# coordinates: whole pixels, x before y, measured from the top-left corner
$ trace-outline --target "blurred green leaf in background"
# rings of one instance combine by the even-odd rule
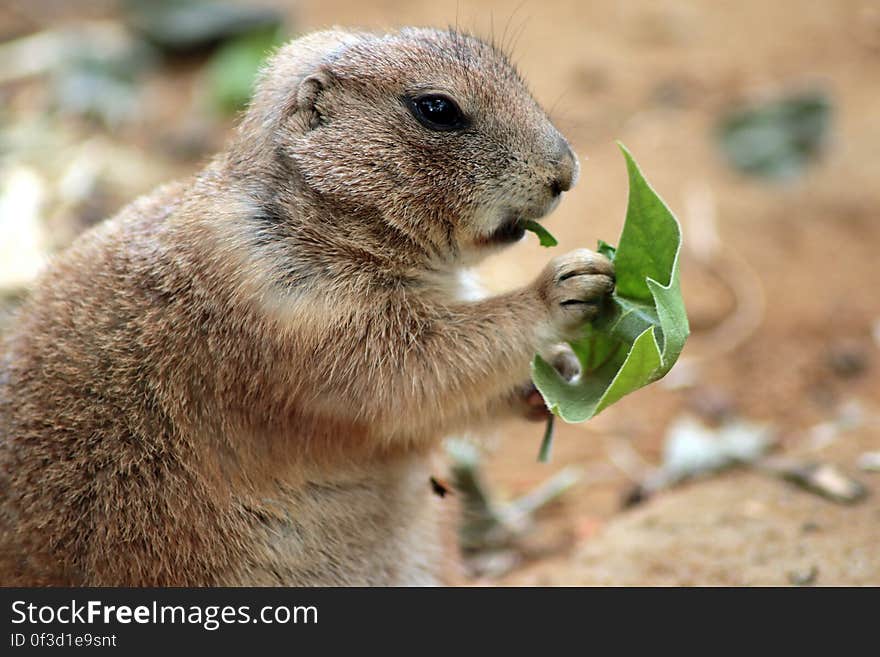
[[[246,106],[252,94],[256,76],[265,59],[283,42],[282,32],[279,26],[266,30],[262,30],[239,36],[232,39],[220,46],[207,65],[209,91],[212,105],[222,113],[234,113]]]
[[[269,32],[281,26],[282,18],[278,10],[268,7],[201,0],[126,0],[125,5],[128,23],[133,30],[165,52],[179,54],[207,49],[240,36]]]
[[[826,93],[817,90],[794,94],[762,104],[731,111],[722,118],[717,129],[717,138],[722,151],[730,165],[743,173],[771,180],[790,180],[800,175],[806,166],[819,155],[827,139],[832,113],[832,102]]]

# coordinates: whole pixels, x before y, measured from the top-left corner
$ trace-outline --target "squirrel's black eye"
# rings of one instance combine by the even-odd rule
[[[456,102],[448,96],[440,94],[427,94],[409,99],[409,107],[416,119],[424,126],[433,130],[446,131],[464,128],[467,122],[462,112]]]

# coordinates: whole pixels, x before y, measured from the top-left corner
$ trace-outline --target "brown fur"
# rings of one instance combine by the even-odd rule
[[[591,303],[612,288],[610,263],[590,252],[578,251],[553,261],[534,285],[500,296],[469,302],[456,296],[457,272],[492,250],[495,230],[510,218],[540,218],[557,200],[551,186],[567,189],[577,172],[574,156],[501,53],[471,36],[432,30],[406,30],[383,36],[335,31],[313,34],[283,47],[264,71],[253,102],[232,144],[192,180],[159,189],[85,235],[54,261],[34,290],[5,346],[0,367],[0,579],[5,585],[426,584],[436,582],[441,562],[436,509],[444,502],[431,492],[432,455],[443,435],[512,412],[532,354],[557,342],[594,311]],[[456,98],[473,123],[466,133],[430,132],[412,118],[400,96],[425,89],[444,90]]]

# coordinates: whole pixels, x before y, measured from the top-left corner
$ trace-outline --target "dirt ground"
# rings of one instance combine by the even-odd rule
[[[880,6],[867,0],[697,2],[592,0],[497,1],[302,0],[285,9],[297,33],[332,25],[383,27],[405,24],[455,25],[513,42],[512,53],[526,80],[581,157],[581,179],[546,224],[561,241],[556,253],[617,238],[626,204],[626,171],[614,140],[621,140],[634,153],[646,175],[683,222],[685,246],[681,281],[694,333],[669,385],[657,384],[630,396],[586,424],[558,426],[552,462],[535,462],[543,427],[524,423],[505,424],[488,441],[487,470],[494,492],[504,499],[520,495],[566,465],[581,467],[585,480],[544,511],[515,568],[474,581],[510,585],[880,585],[880,475],[855,468],[860,453],[880,450],[880,161]],[[685,412],[710,421],[722,411],[774,426],[779,438],[778,454],[837,465],[869,487],[869,497],[853,506],[840,505],[753,470],[734,470],[665,490],[631,510],[620,510],[634,473],[621,460],[659,464],[667,428]],[[711,134],[724,109],[796,89],[823,88],[834,101],[831,140],[821,158],[796,180],[781,185],[744,177],[724,164]],[[144,153],[149,162],[138,177],[100,207],[110,210],[161,180],[192,171],[198,164],[169,157],[162,144],[175,137],[174,126],[192,120],[191,68],[185,64],[150,81],[155,127],[77,135],[101,146]],[[488,285],[501,291],[533,278],[550,256],[531,237],[483,266]],[[204,139],[219,144],[230,123],[218,120]],[[57,11],[47,22],[67,20]]]

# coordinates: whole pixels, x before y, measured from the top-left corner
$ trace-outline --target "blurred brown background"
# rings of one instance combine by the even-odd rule
[[[472,581],[523,584],[880,584],[880,478],[878,461],[880,416],[880,215],[880,4],[867,0],[705,2],[574,0],[451,1],[339,0],[221,4],[194,2],[12,2],[0,5],[0,331],[46,255],[160,182],[190,174],[225,142],[261,57],[279,39],[334,25],[380,29],[410,24],[460,27],[505,43],[535,94],[581,157],[581,179],[545,225],[561,240],[557,252],[617,239],[626,204],[626,174],[615,140],[625,143],[684,226],[683,288],[692,325],[692,339],[669,378],[633,395],[584,425],[558,427],[551,464],[535,463],[542,427],[523,423],[500,427],[484,458],[490,489],[499,500],[515,499],[567,465],[579,482],[537,512],[529,528],[471,556]],[[530,237],[482,267],[489,285],[498,291],[529,281],[551,255]],[[683,452],[709,458],[686,482],[667,476]],[[717,446],[744,442],[759,447],[740,459],[751,463],[717,472],[731,457]]]

